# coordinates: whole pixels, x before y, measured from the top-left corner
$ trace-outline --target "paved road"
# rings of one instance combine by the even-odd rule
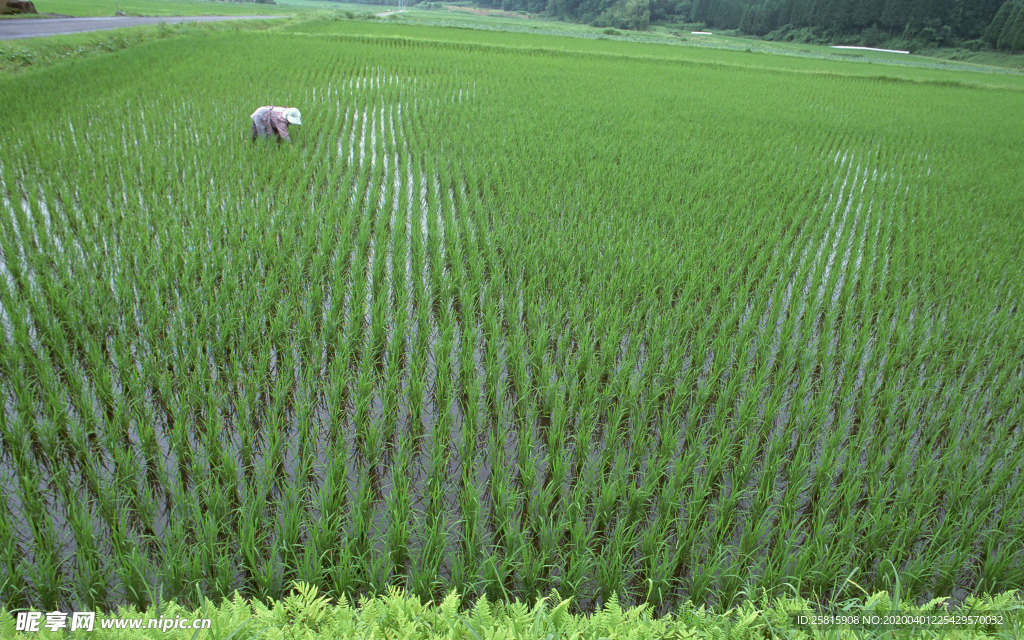
[[[93,31],[108,30],[127,27],[162,23],[171,24],[186,22],[204,22],[246,19],[268,19],[285,17],[280,15],[272,16],[244,15],[246,16],[201,16],[179,17],[95,17],[16,19],[0,20],[0,40],[19,39]]]

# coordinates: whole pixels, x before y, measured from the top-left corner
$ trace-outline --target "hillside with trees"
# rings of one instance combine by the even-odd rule
[[[808,42],[858,44],[873,46],[899,44],[910,49],[931,46],[963,46],[974,49],[990,46],[1001,50],[1018,51],[1024,49],[1024,0],[479,0],[478,4],[484,7],[545,14],[567,20],[628,29],[645,29],[651,23],[697,23],[713,29],[736,30],[744,34],[766,37],[770,39]]]
[[[1015,52],[1024,51],[1024,0],[1009,0],[1003,4],[989,25],[984,35],[985,41],[996,49]]]

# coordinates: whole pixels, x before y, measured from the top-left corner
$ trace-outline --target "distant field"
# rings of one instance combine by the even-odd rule
[[[1024,56],[992,52],[970,52],[959,50],[942,50],[919,56],[897,56],[874,52],[840,52],[824,46],[777,42],[715,34],[701,36],[656,25],[644,32],[618,31],[617,35],[609,35],[603,29],[555,20],[541,16],[505,16],[498,12],[485,12],[462,6],[450,8],[436,4],[433,9],[412,8],[387,18],[391,21],[435,26],[467,27],[475,30],[521,32],[650,43],[684,44],[688,46],[827,59],[963,70],[1012,69],[1019,73],[1024,70]],[[333,2],[326,0],[278,0],[276,5],[264,5],[248,2],[223,2],[215,0],[123,0],[116,7],[131,15],[246,15],[284,13],[295,14],[350,12],[359,15],[394,12],[397,6]],[[40,12],[76,16],[114,16],[114,0],[41,0],[35,3]]]
[[[288,31],[315,34],[332,34],[355,37],[406,38],[525,49],[538,49],[605,56],[610,55],[761,69],[771,71],[854,76],[969,84],[975,86],[1024,89],[1024,74],[1003,68],[982,66],[917,56],[902,56],[873,52],[840,53],[824,46],[781,44],[723,36],[682,38],[664,33],[622,33],[618,36],[610,36],[595,28],[569,23],[486,17],[454,12],[450,20],[444,11],[411,10],[379,21],[298,21],[281,28]],[[437,26],[457,27],[438,31]]]
[[[991,51],[969,52],[960,51],[954,52],[947,52],[941,51],[935,54],[941,57],[950,57],[950,59],[962,60],[974,64],[1013,68],[1019,71],[1024,71],[1024,55],[1020,54],[1009,54]]]
[[[616,598],[667,612],[686,600],[725,608],[753,595],[800,594],[823,603],[884,589],[912,601],[1024,588],[1024,259],[1022,86],[1017,75],[605,39],[431,27],[394,21],[298,20],[268,31],[199,31],[0,79],[0,110],[11,123],[0,135],[0,604],[13,607],[94,609],[171,597],[195,606],[197,595],[281,597],[293,579],[314,582],[329,595],[383,594],[391,584],[435,602],[449,592],[530,601],[555,589],[581,611]],[[247,143],[248,114],[263,103],[300,107],[304,122],[287,145]]]

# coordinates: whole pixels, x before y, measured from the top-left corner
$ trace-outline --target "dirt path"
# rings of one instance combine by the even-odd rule
[[[109,30],[126,27],[163,23],[170,24],[185,22],[207,22],[246,19],[264,19],[281,18],[286,16],[254,16],[200,16],[178,17],[88,17],[25,19],[6,20],[0,21],[0,40],[21,39],[92,31]]]

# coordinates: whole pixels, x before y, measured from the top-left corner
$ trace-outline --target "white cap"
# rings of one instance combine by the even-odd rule
[[[289,124],[300,125],[302,124],[301,119],[301,114],[299,110],[295,108],[289,108],[284,111],[283,116]]]

